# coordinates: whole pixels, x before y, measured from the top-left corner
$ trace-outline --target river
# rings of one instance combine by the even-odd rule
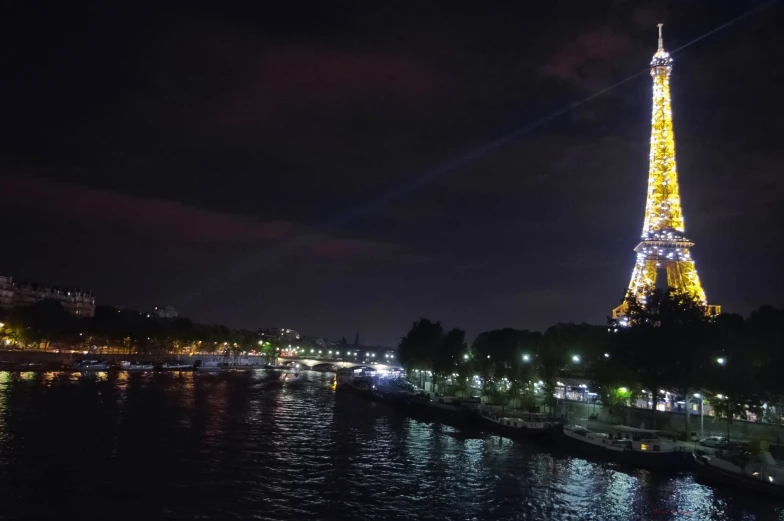
[[[422,423],[388,407],[333,391],[329,374],[303,371],[297,379],[282,380],[280,373],[259,370],[254,373],[99,373],[91,375],[63,372],[0,373],[0,519],[131,519],[410,520],[637,520],[660,519],[697,520],[784,519],[784,509],[779,503],[697,483],[690,474],[666,475],[593,463],[550,449],[487,435],[464,433],[446,425]]]

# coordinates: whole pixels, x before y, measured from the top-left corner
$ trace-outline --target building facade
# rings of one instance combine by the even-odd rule
[[[80,317],[92,317],[95,313],[95,299],[91,292],[71,287],[61,287],[35,283],[14,281],[13,277],[0,275],[0,308],[5,309],[16,307],[28,306],[40,301],[50,299],[59,301],[70,314]]]

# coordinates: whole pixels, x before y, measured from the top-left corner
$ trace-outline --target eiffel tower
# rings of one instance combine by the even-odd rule
[[[679,192],[675,155],[675,145],[672,120],[669,79],[672,68],[672,58],[664,49],[662,35],[662,24],[658,24],[659,33],[658,48],[652,59],[650,72],[653,79],[653,100],[651,142],[647,198],[641,242],[636,246],[637,258],[628,289],[629,293],[644,302],[646,290],[655,286],[658,272],[661,268],[666,271],[668,287],[689,293],[706,306],[709,315],[720,314],[720,306],[709,306],[689,250],[695,244],[684,236],[684,222]],[[629,304],[625,302],[613,310],[613,318],[622,318]]]

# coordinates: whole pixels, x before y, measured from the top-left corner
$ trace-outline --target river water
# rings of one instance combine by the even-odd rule
[[[297,379],[283,380],[282,373],[259,371],[250,374],[148,373],[0,373],[0,519],[277,519],[363,520],[374,519],[473,520],[496,519],[561,520],[633,520],[662,519],[695,520],[784,519],[783,504],[697,483],[690,474],[670,475],[594,463],[543,447],[414,420],[399,411],[332,390],[329,374],[303,371]]]

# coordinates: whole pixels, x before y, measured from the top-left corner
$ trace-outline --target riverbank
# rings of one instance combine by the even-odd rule
[[[0,351],[0,362],[9,362],[14,364],[22,362],[29,362],[40,363],[42,368],[53,369],[58,368],[75,360],[84,359],[97,359],[106,360],[113,364],[121,361],[138,362],[147,361],[155,363],[174,360],[192,365],[199,361],[204,365],[219,363],[227,363],[244,366],[262,367],[269,362],[264,358],[257,356],[246,356],[198,355],[189,356],[166,354],[151,355],[123,354],[77,353],[61,353],[32,350],[28,351]]]

